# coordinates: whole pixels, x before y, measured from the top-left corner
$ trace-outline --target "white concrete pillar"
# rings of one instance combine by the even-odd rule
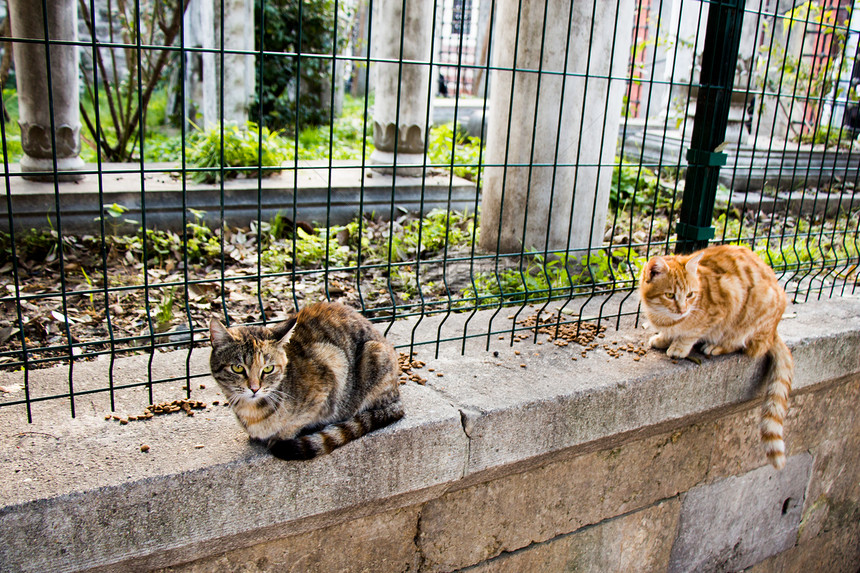
[[[41,43],[15,43],[14,52],[22,146],[24,153],[20,163],[22,172],[50,172],[54,170],[51,113],[45,45]],[[50,45],[50,74],[53,109],[53,137],[56,142],[57,170],[71,171],[84,169],[85,165],[80,157],[80,129],[78,71],[78,47],[66,45]],[[45,40],[45,23],[42,0],[9,0],[12,37]],[[75,0],[49,0],[47,4],[47,31],[49,40],[64,41],[75,41],[77,37],[77,4]],[[69,181],[84,178],[79,174],[60,175],[60,180]],[[29,179],[53,181],[53,176],[24,176]]]
[[[580,248],[602,244],[616,144],[629,57],[633,14],[633,0],[622,0],[617,14],[615,2],[585,1],[574,1],[571,21],[571,0],[498,0],[493,42],[493,65],[518,71],[496,70],[492,73],[486,163],[510,165],[506,167],[486,167],[482,203],[481,246],[489,251],[514,252],[524,249],[551,249]],[[567,39],[569,38],[567,76],[563,76]]]
[[[226,53],[224,57],[224,121],[243,125],[248,117],[248,108],[253,98],[254,88],[255,56],[249,55]],[[252,0],[224,0],[224,42],[225,50],[239,50],[252,52],[254,48],[254,4]],[[216,19],[220,19],[220,14],[216,14]]]
[[[396,145],[396,175],[421,176],[423,169],[427,117],[430,69],[426,63],[375,62],[375,99],[373,117],[374,151],[370,159],[371,165],[391,165],[395,163],[395,141]],[[400,61],[402,43],[402,61],[426,62],[430,60],[433,2],[429,0],[377,0],[374,4],[371,37],[371,57]],[[374,167],[378,171],[390,173],[392,168]]]

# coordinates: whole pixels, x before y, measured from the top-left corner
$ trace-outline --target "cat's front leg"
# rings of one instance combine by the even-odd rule
[[[664,333],[660,332],[650,337],[649,342],[649,346],[653,348],[661,349],[665,349],[669,347],[672,341],[672,339]]]
[[[680,337],[675,339],[674,339],[667,349],[667,354],[670,358],[679,359],[685,358],[688,356],[696,342],[698,341],[698,337],[694,338],[688,337]]]

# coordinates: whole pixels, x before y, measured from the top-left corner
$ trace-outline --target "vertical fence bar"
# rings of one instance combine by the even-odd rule
[[[434,89],[433,70],[433,58],[436,46],[436,31],[438,3],[434,2],[432,17],[432,25],[430,37],[430,56],[427,73],[429,77],[427,93],[427,107],[425,111],[423,159],[422,161],[421,190],[417,215],[418,219],[417,253],[421,252],[424,236],[424,228],[423,221],[425,216],[426,180],[428,172],[428,151],[430,140],[430,130],[432,126],[432,120],[431,113]],[[415,276],[416,288],[420,303],[420,314],[411,331],[408,353],[410,360],[414,350],[416,335],[423,321],[426,309],[426,303],[421,282],[421,259],[420,255],[415,258]],[[454,126],[454,135],[452,139],[452,164],[453,166],[456,144],[456,125],[457,112],[455,103]],[[440,335],[437,335],[436,353],[438,354]],[[458,68],[457,85],[459,89],[459,70]],[[459,92],[455,97],[459,98]]]
[[[184,248],[182,253],[183,265],[183,278],[184,304],[189,337],[185,363],[186,397],[190,399],[191,387],[191,359],[195,343],[195,328],[194,321],[190,306],[191,295],[189,287],[189,262],[188,249]],[[183,114],[179,121],[181,142],[180,149],[181,175],[180,179],[181,189],[182,229],[183,244],[188,245],[188,215],[187,154],[186,144],[187,138],[187,117]],[[179,47],[179,59],[180,79],[178,86],[181,111],[187,109],[186,79],[186,46],[185,42],[186,26],[185,9],[180,18]]]
[[[61,291],[61,298],[64,321],[64,332],[67,341],[68,359],[68,383],[71,417],[76,417],[74,379],[74,343],[68,316],[67,284],[65,271],[66,267],[63,245],[63,228],[61,211],[59,160],[57,146],[57,131],[54,97],[54,86],[51,73],[51,47],[54,43],[50,37],[50,30],[48,13],[49,7],[47,0],[42,1],[42,12],[44,32],[46,78],[50,123],[50,141],[51,145],[54,195],[56,214],[56,242]]]
[[[678,239],[675,252],[682,253],[705,247],[714,234],[714,229],[711,225],[716,194],[720,166],[725,165],[727,156],[718,149],[724,142],[742,28],[745,0],[718,0],[710,3],[702,61],[702,68],[690,149],[687,153],[688,166],[679,221],[675,228]]]
[[[110,361],[108,373],[109,395],[111,412],[116,410],[114,368],[116,356],[116,351],[111,313],[110,292],[108,260],[107,261],[108,251],[106,245],[105,205],[102,157],[100,140],[101,134],[100,126],[102,121],[99,102],[99,70],[97,65],[93,65],[93,88],[91,95],[96,129],[92,130],[96,153],[97,172],[100,216],[99,215],[100,246],[105,314],[105,320],[110,340]],[[93,24],[91,31],[92,56],[94,64],[98,59],[99,44],[95,30],[95,17],[96,11],[95,0],[90,0],[89,8],[91,20]]]
[[[2,155],[4,163],[5,188],[7,215],[9,230],[9,245],[15,301],[20,301],[22,291],[18,263],[18,254],[12,204],[12,187],[9,169],[9,150],[7,146],[7,121],[4,113],[0,113],[0,143],[2,143]],[[25,404],[28,423],[32,423],[32,409],[31,405],[29,376],[30,372],[28,342],[25,331],[21,303],[15,305],[16,309],[16,322],[18,329],[17,335],[21,346],[21,356],[20,360],[23,366],[23,381],[25,397]],[[6,110],[6,99],[2,93],[2,86],[0,86],[0,110]],[[15,43],[11,42],[7,45],[11,47]]]

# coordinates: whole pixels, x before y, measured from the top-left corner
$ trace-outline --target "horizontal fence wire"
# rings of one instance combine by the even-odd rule
[[[398,330],[397,347],[405,354],[478,345],[488,349],[493,339],[538,341],[538,329],[603,328],[638,320],[637,277],[648,257],[675,252],[697,99],[711,87],[700,82],[708,13],[724,5],[742,6],[743,22],[724,143],[708,152],[725,154],[711,220],[712,242],[748,245],[773,267],[794,302],[856,294],[860,259],[860,173],[857,51],[860,26],[851,0],[810,1],[785,12],[769,1],[617,0],[602,3],[513,0],[263,0],[193,4],[187,0],[12,1],[11,25],[0,43],[8,66],[0,65],[4,201],[0,203],[0,407],[17,407],[29,421],[37,404],[65,400],[73,417],[84,396],[107,395],[113,411],[122,392],[143,391],[151,402],[178,384],[186,398],[205,377],[210,317],[228,324],[273,324],[313,301],[336,300],[359,309],[387,333]],[[184,355],[183,371],[164,371],[159,358],[167,352]],[[122,373],[125,360],[144,361],[147,377],[130,379]],[[63,371],[62,385],[40,383],[48,371]],[[91,364],[102,365],[103,378],[93,379]]]

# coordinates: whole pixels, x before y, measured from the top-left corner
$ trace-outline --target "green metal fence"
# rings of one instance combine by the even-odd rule
[[[220,1],[211,12],[192,2],[11,0],[3,49],[16,65],[0,65],[5,197],[1,211],[0,375],[21,384],[2,386],[0,407],[17,407],[31,419],[33,403],[49,400],[75,401],[85,394],[117,392],[183,382],[187,396],[207,371],[194,369],[192,357],[205,352],[211,315],[231,323],[270,323],[311,302],[328,298],[355,306],[386,330],[397,320],[412,320],[404,352],[476,339],[535,337],[534,327],[599,328],[639,314],[634,292],[639,271],[649,256],[725,242],[749,245],[774,267],[795,302],[854,293],[858,285],[860,214],[856,55],[860,28],[851,2],[633,0],[599,3],[534,0]],[[153,375],[153,358],[162,351],[185,352],[185,370],[166,377]],[[74,375],[81,362],[109,360],[107,379],[81,388]],[[118,359],[148,353],[151,374],[144,380],[124,380]],[[65,369],[67,391],[46,393],[34,380],[49,366]]]

